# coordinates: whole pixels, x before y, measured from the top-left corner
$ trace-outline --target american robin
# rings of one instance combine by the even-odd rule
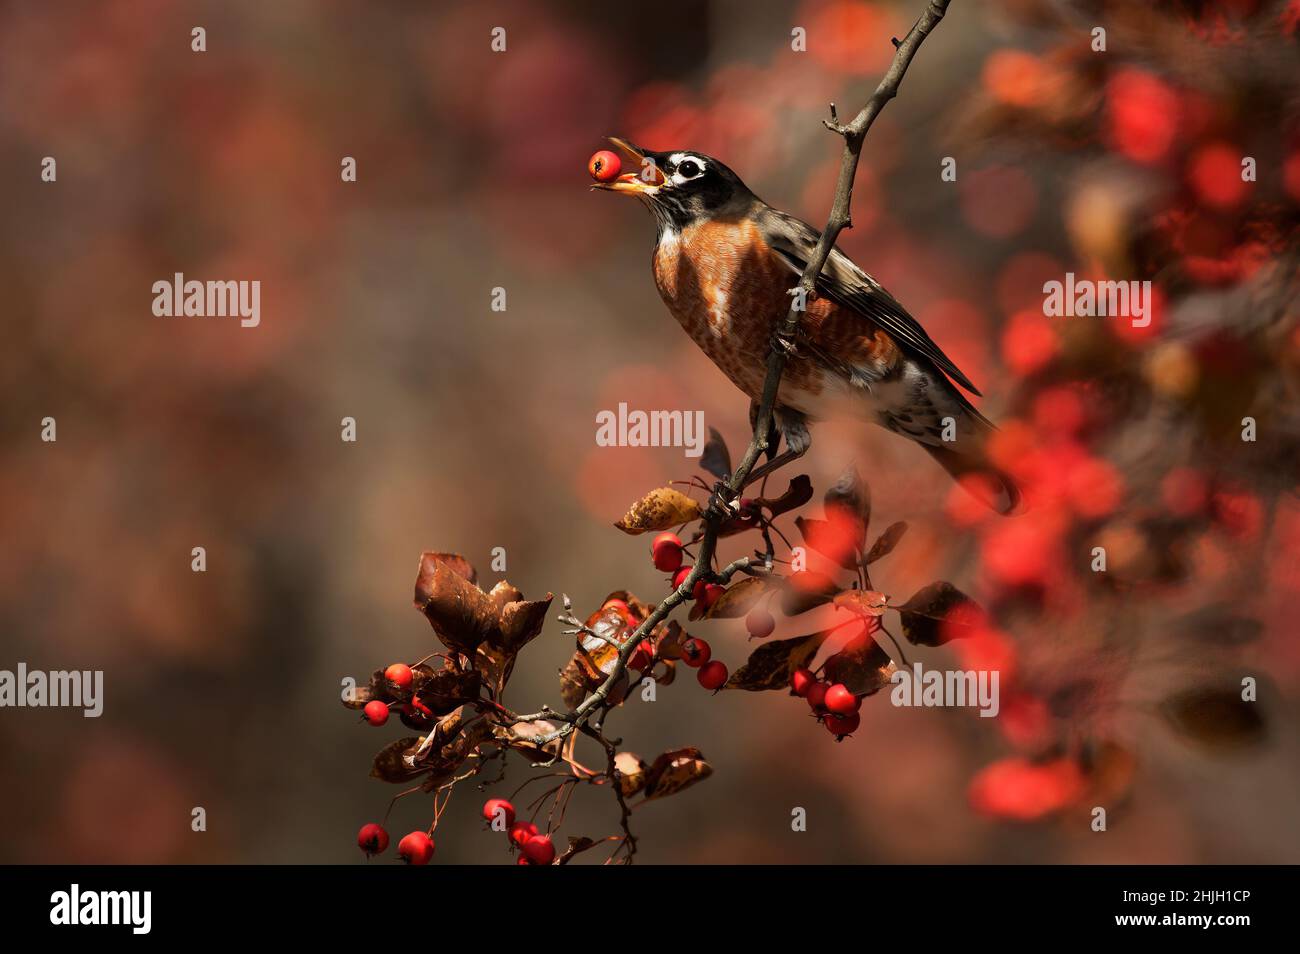
[[[753,473],[755,478],[804,454],[810,444],[807,421],[846,417],[873,422],[918,443],[956,478],[976,477],[961,483],[1002,514],[1015,510],[1021,496],[1013,479],[990,464],[984,447],[993,426],[957,388],[980,393],[893,296],[836,247],[827,261],[805,313],[778,392],[774,418],[787,450]],[[662,299],[691,338],[751,401],[751,419],[756,415],[772,341],[790,306],[790,291],[816,247],[821,232],[808,224],[761,201],[725,163],[689,149],[654,153],[617,138],[611,140],[641,167],[595,187],[638,197],[653,213],[658,234],[653,256],[653,274]]]

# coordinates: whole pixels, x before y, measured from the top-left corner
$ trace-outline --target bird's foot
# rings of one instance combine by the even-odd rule
[[[734,516],[739,509],[739,492],[731,490],[725,481],[720,481],[715,483],[707,505],[705,509],[704,516],[707,521],[720,521]]]

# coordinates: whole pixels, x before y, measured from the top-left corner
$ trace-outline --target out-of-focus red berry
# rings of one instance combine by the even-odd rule
[[[363,714],[366,720],[373,726],[381,726],[385,724],[389,716],[389,709],[386,703],[380,700],[372,700],[366,704],[363,710]]]
[[[702,666],[697,675],[697,679],[700,685],[706,689],[711,690],[720,689],[727,681],[729,674],[726,665],[717,660],[711,660]]]
[[[840,715],[846,715],[857,712],[860,706],[860,700],[842,684],[837,683],[829,687],[826,692],[823,704],[830,712]]]
[[[386,850],[389,844],[389,835],[383,827],[376,823],[368,823],[360,829],[357,841],[359,846],[367,856],[378,854]]]
[[[750,635],[755,638],[767,638],[775,629],[776,623],[775,619],[771,613],[761,608],[751,611],[746,617],[746,626]]]
[[[707,642],[701,639],[693,637],[682,642],[682,658],[691,668],[699,668],[708,663],[711,657],[711,648]]]
[[[628,666],[639,671],[643,671],[649,668],[653,659],[654,649],[653,643],[650,640],[646,639],[641,641],[629,659]]]
[[[510,827],[509,836],[511,840],[517,846],[522,847],[533,835],[537,834],[538,829],[531,821],[517,821]]]
[[[817,682],[816,676],[808,668],[799,668],[792,673],[791,680],[791,686],[792,690],[796,696],[805,697]]]
[[[608,150],[599,150],[591,156],[588,166],[591,176],[598,181],[608,182],[617,178],[621,171],[621,158],[613,152]]]
[[[547,835],[537,834],[529,838],[524,844],[522,848],[523,855],[534,865],[550,865],[555,858],[556,850],[551,838]]]
[[[425,831],[413,831],[402,838],[398,846],[398,856],[409,865],[425,865],[432,859],[435,849],[434,841]]]
[[[702,596],[703,604],[706,611],[713,606],[726,590],[721,584],[710,583],[705,586]]]
[[[499,829],[507,832],[515,822],[515,809],[511,802],[502,798],[492,798],[485,802],[482,812],[484,819],[495,826],[499,816],[503,822]]]
[[[857,730],[860,724],[860,715],[856,712],[845,714],[832,714],[827,716],[825,723],[827,730],[838,738],[843,738]]]
[[[413,682],[413,670],[408,665],[401,663],[394,663],[385,669],[385,676],[386,680],[403,689],[409,688]]]
[[[654,538],[651,549],[653,562],[656,568],[664,572],[675,572],[681,567],[683,558],[682,542],[676,534],[669,532],[664,532]]]
[[[829,687],[826,683],[820,682],[815,682],[808,690],[805,695],[809,705],[814,711],[823,710],[826,696]]]

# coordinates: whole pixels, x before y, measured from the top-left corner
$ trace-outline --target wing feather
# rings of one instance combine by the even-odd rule
[[[976,395],[981,393],[929,336],[917,321],[874,279],[837,248],[832,251],[817,283],[818,292],[867,318],[891,336],[900,347],[926,358],[963,388]],[[759,218],[760,229],[770,246],[795,275],[801,275],[822,233],[799,219],[768,207]]]

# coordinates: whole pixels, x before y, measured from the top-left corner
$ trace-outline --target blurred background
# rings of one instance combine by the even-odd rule
[[[381,816],[394,789],[368,777],[371,755],[401,728],[370,729],[339,704],[340,680],[441,648],[409,600],[421,550],[463,552],[488,586],[505,576],[531,598],[568,592],[583,616],[619,587],[651,600],[667,591],[641,540],[610,526],[642,492],[696,471],[679,449],[597,448],[594,420],[603,408],[700,409],[739,454],[747,437],[747,403],[683,334],[661,304],[648,269],[654,230],[637,205],[587,190],[586,157],[614,133],[653,149],[692,148],[724,159],[767,201],[821,226],[828,211],[841,142],[820,126],[830,100],[850,115],[869,95],[921,2],[717,0],[646,4],[125,0],[0,6],[0,280],[5,290],[0,455],[0,668],[105,670],[104,716],[63,709],[0,711],[0,862],[362,862],[355,830]],[[643,862],[1300,862],[1297,597],[1300,586],[1295,229],[1300,213],[1296,2],[1140,3],[956,0],[866,141],[845,250],[899,297],[985,394],[980,407],[1003,426],[995,452],[1031,486],[1031,512],[1005,521],[979,513],[919,449],[880,430],[822,425],[802,466],[820,491],[853,459],[874,490],[875,529],[905,519],[912,529],[872,577],[901,598],[939,577],[993,609],[998,629],[985,643],[1018,693],[1010,716],[988,721],[965,709],[895,709],[882,694],[865,702],[861,731],[839,745],[784,693],[705,693],[689,677],[613,715],[609,730],[642,756],[697,744],[716,769],[710,780],[634,815]],[[1154,325],[1042,317],[1042,282],[1065,274],[1154,281],[1161,304]],[[262,325],[152,316],[152,284],[172,277],[262,281]],[[1047,804],[1028,758],[1105,759],[1109,831],[1089,831],[1086,806]],[[502,840],[481,829],[482,795],[463,785],[436,833],[440,862],[511,863]],[[554,620],[523,655],[506,700],[521,710],[559,701],[557,671],[574,649]],[[607,792],[577,794],[561,833],[599,837],[618,825]],[[740,624],[691,624],[734,669],[748,652]],[[426,826],[430,801],[415,795],[393,810],[390,833]],[[915,650],[928,666],[971,664],[971,650]],[[1260,703],[1244,711],[1232,701],[1244,675],[1258,679]],[[1087,570],[1094,545],[1111,554],[1104,580]],[[339,181],[342,157],[356,157],[358,182]],[[789,830],[793,806],[808,809],[807,833]],[[207,573],[190,572],[193,546],[207,548]],[[57,158],[57,184],[39,180],[44,156]],[[207,52],[190,52],[192,27],[207,29]],[[357,419],[357,442],[340,441],[342,417]],[[190,832],[193,807],[206,808],[208,831]],[[1257,160],[1257,181],[1241,181],[1241,156]],[[944,156],[956,158],[957,182],[939,180]],[[57,443],[40,441],[45,416],[57,419]],[[507,52],[490,51],[495,26],[507,28]],[[1240,440],[1244,416],[1259,422],[1256,442]],[[506,549],[506,573],[490,570],[492,547]],[[507,289],[507,311],[490,310],[495,286]],[[806,29],[807,52],[791,50],[792,28]],[[501,795],[524,778],[517,759]]]

